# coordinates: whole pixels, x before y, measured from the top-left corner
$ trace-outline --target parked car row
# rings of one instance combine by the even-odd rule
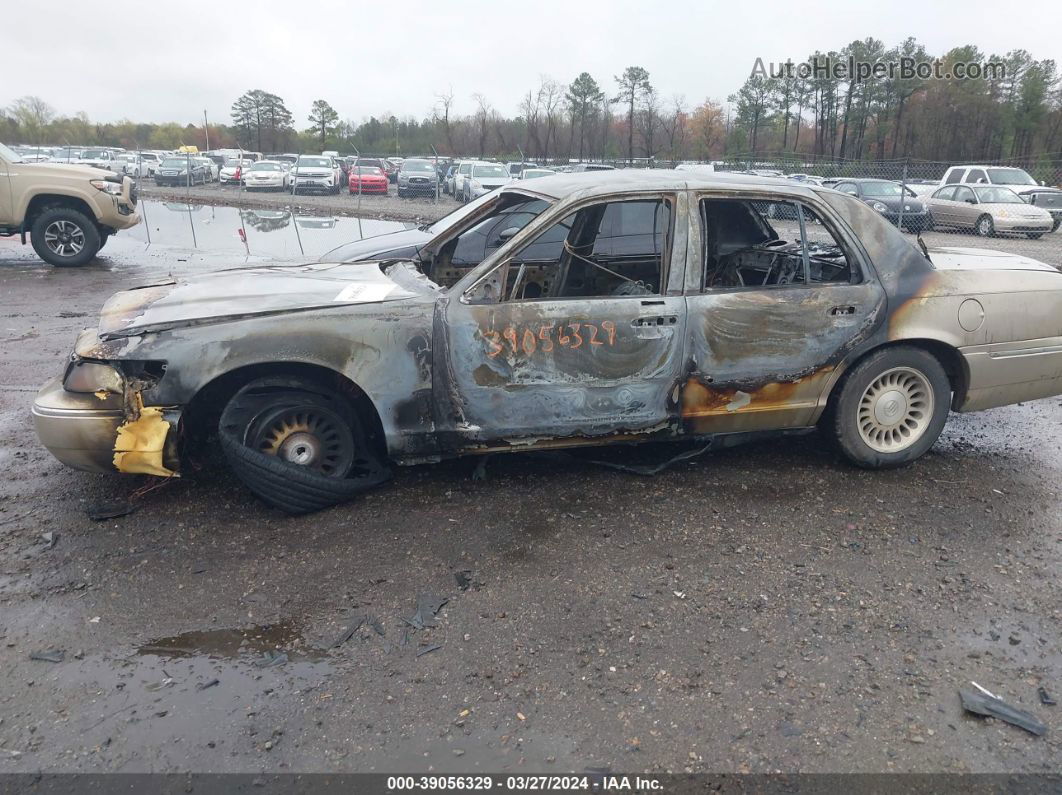
[[[999,234],[1023,234],[1034,240],[1062,227],[1062,189],[1039,184],[1022,168],[982,165],[956,165],[948,168],[941,180],[911,179],[902,181],[873,178],[820,177],[803,173],[784,174],[780,172],[760,169],[737,172],[757,176],[781,178],[794,183],[832,188],[860,199],[892,224],[916,233],[942,227],[972,231],[981,236],[993,236]],[[681,164],[676,170],[693,170],[712,167],[696,164]]]

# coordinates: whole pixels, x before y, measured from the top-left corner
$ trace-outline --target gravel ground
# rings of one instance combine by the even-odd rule
[[[466,461],[402,470],[393,482],[347,505],[300,519],[285,517],[256,501],[212,459],[179,480],[93,475],[67,470],[36,444],[28,409],[37,386],[60,369],[79,329],[91,324],[107,295],[127,285],[229,264],[226,255],[145,247],[117,237],[98,260],[81,270],[49,269],[12,240],[0,240],[0,426],[4,435],[0,489],[0,771],[581,771],[590,766],[623,771],[1058,772],[1061,708],[1040,705],[1036,688],[1062,695],[1062,510],[1062,400],[1056,398],[953,418],[932,453],[907,469],[867,473],[844,464],[815,436],[751,445],[681,463],[653,478],[593,467],[584,457],[549,458],[525,454],[494,458],[479,482]],[[956,692],[973,680],[1049,724],[1044,738],[962,713]],[[416,631],[407,624],[423,591],[447,597],[434,627]],[[104,501],[129,501],[137,512],[97,523],[85,511]],[[660,461],[675,450],[653,445],[632,455]],[[278,647],[288,660],[265,666],[263,652]],[[63,651],[60,663],[29,658],[48,649]],[[373,617],[342,641],[357,615]]]

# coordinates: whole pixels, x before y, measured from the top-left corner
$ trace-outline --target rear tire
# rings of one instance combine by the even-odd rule
[[[1027,233],[1027,238],[1034,240],[1040,239],[1044,233],[1040,232],[1036,233]]]
[[[101,247],[100,233],[94,222],[81,212],[67,207],[53,207],[44,210],[35,220],[31,228],[31,243],[38,256],[47,263],[55,267],[77,267],[86,264],[92,260]]]
[[[839,386],[826,417],[826,430],[832,435],[842,454],[857,466],[872,469],[894,468],[908,464],[926,453],[937,440],[946,422],[951,400],[951,387],[944,369],[936,358],[925,350],[909,346],[897,346],[882,349],[872,353],[854,366]]]

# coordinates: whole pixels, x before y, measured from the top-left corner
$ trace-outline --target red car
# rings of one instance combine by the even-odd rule
[[[351,166],[349,176],[349,191],[351,195],[358,194],[360,185],[360,192],[364,194],[387,194],[389,180],[383,169],[373,166]]]

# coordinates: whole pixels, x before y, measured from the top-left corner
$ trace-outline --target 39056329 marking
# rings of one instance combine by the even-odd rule
[[[487,345],[487,354],[491,359],[506,353],[511,355],[524,354],[530,357],[537,352],[550,353],[559,348],[574,350],[585,347],[591,349],[603,346],[615,346],[617,329],[614,321],[604,320],[598,324],[585,322],[569,322],[526,325],[507,325],[500,331],[493,328],[483,330],[481,334]]]

